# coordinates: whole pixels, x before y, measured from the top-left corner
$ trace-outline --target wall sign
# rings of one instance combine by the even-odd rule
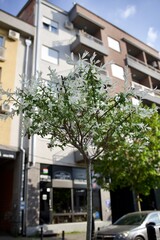
[[[13,151],[3,150],[1,148],[0,153],[0,158],[12,159],[16,159],[16,152]]]

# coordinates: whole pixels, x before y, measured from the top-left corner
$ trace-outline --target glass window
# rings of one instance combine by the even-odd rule
[[[95,219],[101,219],[101,208],[100,193],[100,189],[96,189],[98,188],[92,190],[93,198],[93,214]]]
[[[53,179],[69,180],[72,180],[72,168],[64,166],[53,166]]]
[[[54,213],[67,213],[71,212],[71,189],[63,188],[54,188],[53,191],[53,209]]]
[[[118,41],[110,37],[108,37],[108,46],[116,51],[120,52],[120,45]]]
[[[0,66],[0,88],[1,86],[1,80],[2,72],[2,68]]]
[[[43,22],[43,27],[47,30],[49,30],[49,25],[47,23]]]
[[[77,212],[87,212],[87,190],[85,189],[75,189],[73,190],[74,200],[74,211]]]
[[[86,169],[80,168],[73,168],[73,179],[76,180],[86,181]]]
[[[58,23],[53,21],[51,21],[50,31],[53,32],[57,32],[58,30]]]
[[[52,32],[57,32],[58,30],[58,23],[49,19],[45,17],[43,17],[43,25],[44,29],[45,29]]]
[[[152,214],[150,217],[149,215],[148,222],[154,222],[156,224],[160,224],[160,222],[159,215],[156,213]]]
[[[4,37],[2,36],[0,36],[0,47],[4,47]]]
[[[115,64],[112,64],[111,66],[112,74],[114,77],[124,80],[124,71],[123,67],[119,66]]]
[[[56,64],[58,64],[58,60],[59,56],[58,51],[55,50],[51,48],[44,46],[42,46],[42,59],[50,62]]]

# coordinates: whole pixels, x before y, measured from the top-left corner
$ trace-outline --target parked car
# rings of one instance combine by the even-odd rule
[[[148,240],[147,229],[147,224],[153,224],[155,229],[157,240],[160,240],[160,211],[140,211],[142,212],[137,212],[129,213],[125,215],[112,224],[101,228],[95,233],[95,240]]]

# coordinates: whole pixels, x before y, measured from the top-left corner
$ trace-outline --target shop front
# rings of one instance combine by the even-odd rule
[[[13,228],[14,220],[15,219],[14,212],[15,212],[13,208],[17,209],[17,204],[13,201],[18,198],[15,196],[17,192],[13,189],[15,189],[15,184],[18,188],[19,187],[16,183],[15,173],[15,170],[18,163],[18,151],[10,149],[10,148],[3,146],[1,146],[0,149],[0,193],[1,191],[0,198],[0,232],[11,232]],[[18,170],[17,168],[17,172],[16,174],[18,174]]]
[[[56,224],[61,223],[82,222],[87,220],[87,192],[86,173],[86,169],[82,168],[63,166],[52,165],[48,166],[41,163],[41,180],[43,179],[40,184],[41,187],[40,192],[41,192],[40,197],[40,220],[41,224],[44,223]],[[93,194],[93,212],[97,219],[102,219],[101,211],[100,188],[94,183]]]

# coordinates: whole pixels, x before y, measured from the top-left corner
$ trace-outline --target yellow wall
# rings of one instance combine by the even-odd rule
[[[5,60],[4,62],[0,61],[0,68],[2,69],[1,78],[2,87],[5,89],[13,89],[15,81],[16,69],[17,50],[18,46],[18,41],[14,41],[8,38],[8,31],[2,30],[0,28],[0,35],[4,36],[5,38]],[[12,119],[2,120],[0,118],[0,144],[5,145],[10,145],[11,124]]]

